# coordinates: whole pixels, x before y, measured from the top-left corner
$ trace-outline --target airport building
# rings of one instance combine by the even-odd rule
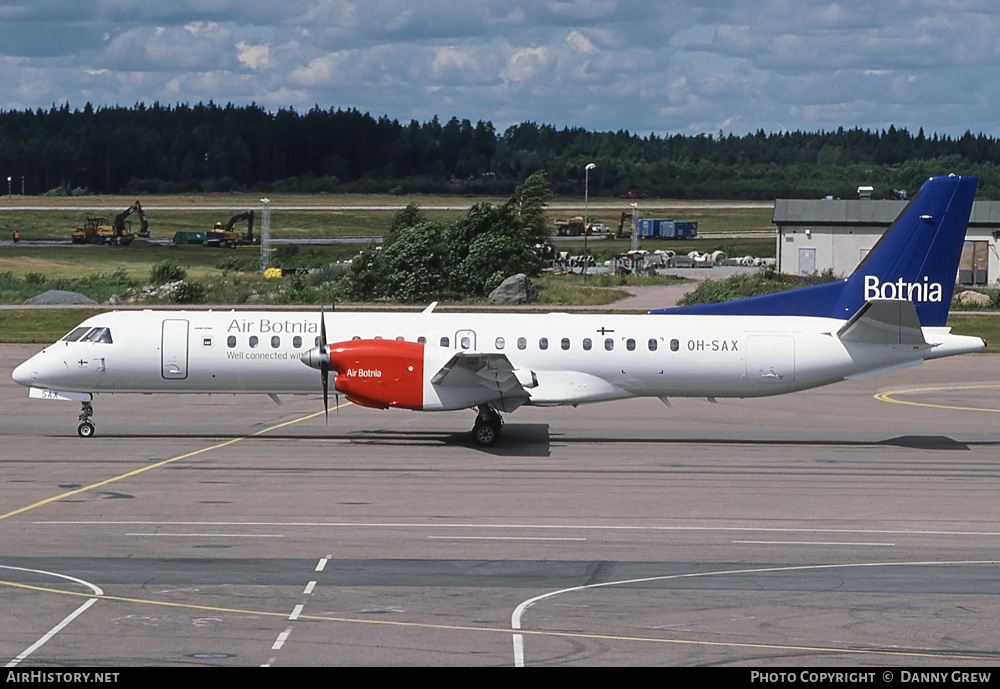
[[[827,199],[813,200],[776,199],[772,219],[777,227],[777,267],[781,272],[807,274],[831,269],[835,275],[848,276],[877,242],[879,238],[906,206],[906,201],[861,199],[854,200]],[[997,250],[1000,239],[1000,201],[974,201],[958,277],[959,284],[974,286],[994,286],[1000,278],[1000,255]]]

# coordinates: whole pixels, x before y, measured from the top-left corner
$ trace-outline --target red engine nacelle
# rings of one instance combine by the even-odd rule
[[[384,409],[390,406],[419,410],[423,408],[424,366],[424,344],[392,340],[354,340],[330,345],[330,368],[338,374],[335,380],[335,389],[345,394],[351,402],[364,406]]]

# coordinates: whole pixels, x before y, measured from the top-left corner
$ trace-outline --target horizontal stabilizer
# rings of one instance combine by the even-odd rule
[[[836,334],[843,341],[883,345],[900,345],[927,346],[913,302],[908,299],[869,300]]]

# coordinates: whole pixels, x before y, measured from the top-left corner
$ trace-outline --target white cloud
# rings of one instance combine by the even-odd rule
[[[161,101],[257,102],[270,107],[356,107],[403,120],[433,116],[492,120],[499,130],[525,119],[569,126],[649,132],[745,131],[847,126],[882,127],[893,117],[896,125],[954,134],[970,129],[1000,135],[996,119],[999,6],[986,0],[837,1],[762,0],[757,3],[710,0],[693,5],[675,0],[435,0],[287,0],[281,3],[247,3],[234,0],[180,0],[171,4],[131,0],[104,0],[69,4],[52,0],[13,0],[0,7],[0,75],[7,86],[0,94],[0,108],[46,107],[53,102],[108,104]]]
[[[269,54],[269,48],[268,44],[252,45],[240,40],[236,45],[238,59],[242,64],[251,69],[257,70],[268,66]]]

